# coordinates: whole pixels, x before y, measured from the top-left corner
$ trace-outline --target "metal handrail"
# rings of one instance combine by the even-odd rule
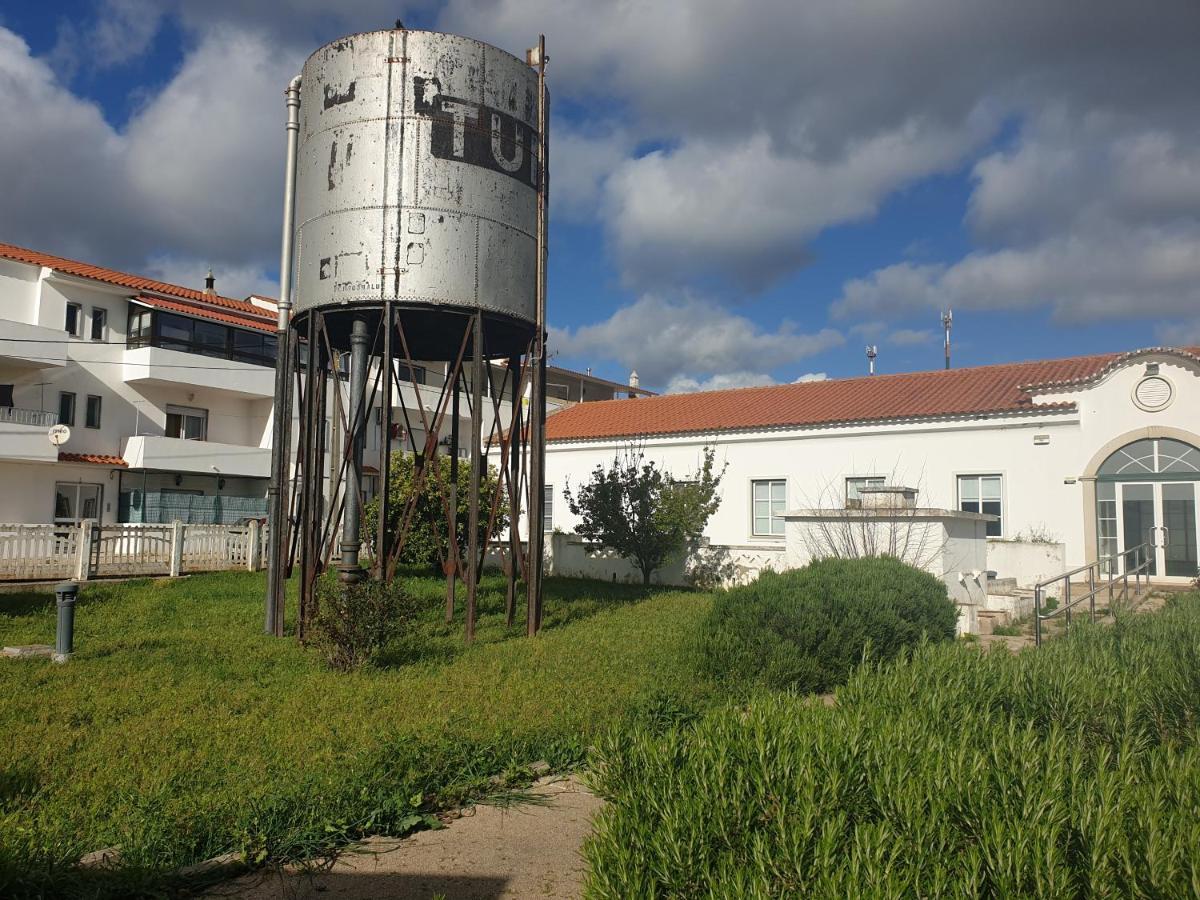
[[[1040,646],[1042,639],[1042,622],[1065,613],[1065,631],[1069,633],[1072,608],[1085,600],[1089,601],[1090,620],[1093,624],[1096,620],[1095,597],[1107,589],[1110,609],[1115,601],[1114,587],[1118,580],[1122,582],[1122,600],[1129,597],[1129,578],[1132,573],[1135,580],[1135,595],[1139,595],[1143,589],[1142,578],[1144,573],[1147,588],[1149,583],[1153,544],[1146,542],[1117,554],[1109,555],[1037,583],[1034,589],[1034,628],[1035,646]],[[1060,582],[1064,584],[1062,602],[1054,609],[1046,613],[1042,612],[1044,590]],[[1088,591],[1076,598],[1072,597],[1071,577],[1087,572]],[[1113,563],[1120,560],[1120,566],[1110,565],[1106,583],[1098,584],[1102,577],[1101,564],[1106,561]],[[1129,556],[1134,564],[1130,565]]]
[[[0,421],[38,427],[49,427],[58,423],[58,413],[39,410],[0,406]]]

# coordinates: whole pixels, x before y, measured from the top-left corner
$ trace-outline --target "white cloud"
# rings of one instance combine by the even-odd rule
[[[750,387],[770,386],[778,383],[773,377],[766,373],[744,372],[731,372],[714,375],[705,379],[698,379],[687,376],[676,376],[671,379],[664,390],[667,394],[690,393]]]
[[[32,57],[24,40],[0,28],[0,117],[7,123],[4,141],[0,141],[0,167],[13,173],[0,214],[0,231],[5,239],[115,267],[194,270],[207,263],[253,282],[240,287],[232,277],[222,287],[235,296],[260,288],[277,252],[282,178],[281,84],[285,84],[299,61],[274,49],[262,35],[213,32],[200,42],[171,81],[120,132],[110,125],[96,105],[81,99],[65,88],[46,62]]]
[[[763,378],[772,370],[843,343],[842,335],[829,328],[813,334],[800,333],[786,321],[777,331],[765,331],[749,319],[707,301],[691,297],[669,299],[659,295],[647,295],[617,311],[607,320],[573,330],[554,330],[551,336],[551,348],[577,360],[607,359],[639,372],[643,384],[649,386],[694,382],[698,384],[714,376]]]
[[[811,372],[802,375],[795,379],[794,379],[792,383],[804,383],[824,381],[828,379],[827,373],[823,372]]]

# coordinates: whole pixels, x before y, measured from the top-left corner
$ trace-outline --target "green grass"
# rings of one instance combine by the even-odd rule
[[[386,648],[379,665],[346,676],[327,670],[314,652],[262,634],[263,576],[230,573],[178,580],[84,585],[76,617],[76,654],[66,666],[39,660],[0,661],[0,895],[41,894],[125,895],[162,889],[167,871],[234,849],[253,861],[305,858],[365,833],[401,833],[423,822],[430,811],[495,789],[538,759],[562,769],[579,763],[599,731],[634,714],[675,722],[702,698],[687,658],[692,636],[712,602],[707,595],[562,579],[548,580],[545,631],[532,641],[503,625],[503,579],[488,575],[482,585],[477,643],[464,649],[461,619],[449,627],[440,620],[445,584],[434,578],[408,578],[405,586],[425,599],[428,611],[415,633]],[[53,642],[53,596],[45,594],[0,594],[0,644]],[[121,872],[82,874],[72,868],[79,855],[115,844],[123,850]]]
[[[880,668],[860,667],[830,706],[775,691],[711,711],[696,723],[656,732],[635,725],[603,739],[594,759],[597,789],[609,800],[586,851],[591,867],[587,888],[590,897],[1200,897],[1200,595],[1190,595],[1151,615],[1120,614],[1112,627],[1083,625],[1064,638],[1014,655],[999,648],[985,655],[960,644],[923,645],[910,659]]]

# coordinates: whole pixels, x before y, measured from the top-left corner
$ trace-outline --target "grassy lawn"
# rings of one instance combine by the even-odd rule
[[[262,634],[262,575],[226,573],[178,580],[84,585],[76,617],[76,654],[66,666],[40,660],[4,660],[0,674],[0,894],[96,892],[122,895],[162,885],[162,872],[233,849],[258,860],[302,857],[366,832],[403,832],[439,806],[495,789],[495,776],[519,778],[523,767],[542,759],[559,768],[578,764],[599,731],[640,711],[652,718],[675,701],[690,704],[703,700],[688,659],[696,626],[711,604],[706,595],[561,579],[547,581],[546,630],[533,641],[503,625],[503,581],[492,575],[483,584],[477,644],[463,648],[461,621],[449,627],[440,621],[443,583],[434,578],[408,578],[408,587],[428,600],[428,613],[415,633],[389,647],[380,666],[345,676],[328,671],[313,652]],[[0,593],[0,644],[53,642],[53,595]],[[122,847],[122,873],[81,875],[71,868],[81,854],[113,845]]]

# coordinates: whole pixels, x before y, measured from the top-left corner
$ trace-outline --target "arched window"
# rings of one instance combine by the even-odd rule
[[[1200,449],[1174,439],[1161,438],[1137,440],[1119,449],[1107,458],[1098,471],[1098,476],[1107,480],[1136,480],[1154,475],[1178,475],[1185,479],[1200,473]]]

